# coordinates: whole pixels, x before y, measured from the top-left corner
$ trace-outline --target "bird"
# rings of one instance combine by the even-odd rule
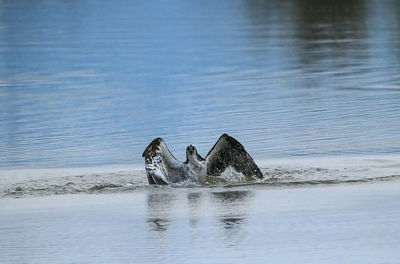
[[[195,182],[201,182],[207,177],[219,177],[227,168],[233,168],[235,172],[243,174],[246,180],[255,180],[263,178],[263,175],[251,156],[245,149],[242,144],[235,139],[224,132],[220,137],[208,153],[205,158],[200,155],[194,145],[189,145],[186,149],[186,161],[182,162],[178,160],[174,157],[161,137],[155,138],[145,149],[142,156],[145,160],[145,167],[149,185],[169,185],[188,181]]]

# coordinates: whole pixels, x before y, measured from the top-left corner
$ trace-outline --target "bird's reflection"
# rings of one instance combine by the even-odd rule
[[[190,217],[189,215],[190,226],[193,228],[196,228],[199,221],[200,216],[199,215],[200,199],[201,201],[202,193],[200,192],[193,192],[195,193],[190,193],[187,195],[187,199],[188,203]]]
[[[157,192],[151,192],[147,194],[147,221],[149,228],[155,234],[159,234],[155,238],[165,238],[165,235],[175,221],[180,220],[171,214],[179,212],[183,212],[179,209],[187,209],[189,224],[188,226],[194,239],[200,238],[202,230],[204,231],[205,226],[209,220],[210,213],[213,215],[211,219],[215,217],[217,221],[214,225],[209,227],[221,228],[223,231],[221,238],[230,241],[240,241],[246,236],[245,227],[247,222],[248,210],[250,199],[253,195],[251,191],[245,190],[229,190],[227,191],[207,192],[201,191],[189,192],[186,194],[181,193]],[[184,200],[188,206],[182,207]],[[181,230],[187,225],[179,225]],[[174,208],[176,204],[177,208]]]
[[[245,222],[246,211],[245,207],[247,199],[251,196],[251,191],[225,191],[223,192],[216,192],[212,193],[213,199],[219,206],[221,211],[221,215],[217,216],[225,229],[233,229],[238,227]]]
[[[196,192],[194,193],[190,193],[187,195],[188,203],[189,201],[189,205],[192,209],[192,207],[195,208],[199,206],[200,199],[202,195],[200,192]]]
[[[231,191],[217,192],[213,192],[212,194],[215,201],[222,203],[226,203],[230,204],[238,202],[243,201],[251,194],[251,192],[246,190],[247,191]]]
[[[246,226],[248,215],[248,210],[250,199],[253,195],[252,191],[244,190],[229,190],[231,191],[216,192],[212,193],[212,199],[217,206],[217,218],[223,231],[222,234],[222,239],[232,247],[237,247],[243,241],[245,241],[247,234],[246,230]]]
[[[229,217],[230,216],[226,217],[221,217],[221,219],[220,219],[223,224],[223,227],[226,229],[234,229],[238,227],[244,222],[245,218],[243,217],[237,217],[239,216],[233,217]]]
[[[149,193],[147,196],[147,209],[148,207],[147,223],[149,224],[150,230],[154,231],[163,232],[167,230],[169,226],[171,221],[169,213],[175,199],[175,197],[169,193]]]
[[[169,223],[170,222],[166,219],[158,218],[148,218],[148,222],[151,228],[151,230],[155,231],[159,231],[162,232],[167,230]]]

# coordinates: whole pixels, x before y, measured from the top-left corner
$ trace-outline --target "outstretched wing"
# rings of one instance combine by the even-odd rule
[[[176,159],[171,153],[168,148],[163,139],[159,137],[153,140],[147,147],[144,151],[142,155],[145,159],[145,167],[148,180],[149,184],[167,185],[170,182],[178,182],[184,180],[185,176],[184,169],[184,164]]]
[[[241,144],[235,139],[227,134],[223,134],[218,140],[209,152],[206,157],[207,175],[213,175],[217,176],[223,173],[229,166],[233,167],[236,171],[241,173],[248,179],[263,178],[263,175],[251,156],[247,152]]]

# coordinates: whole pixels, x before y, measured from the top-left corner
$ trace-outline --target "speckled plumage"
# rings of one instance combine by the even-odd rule
[[[263,177],[262,173],[252,158],[241,144],[235,139],[227,134],[223,134],[215,144],[204,159],[197,153],[197,149],[192,145],[188,146],[186,150],[186,154],[187,158],[185,162],[180,162],[173,156],[162,138],[157,138],[152,141],[145,150],[142,155],[145,159],[145,167],[149,184],[165,185],[187,181],[191,181],[195,182],[200,180],[207,176],[219,176],[229,167],[233,168],[236,172],[243,174],[247,180],[255,179],[259,179]]]

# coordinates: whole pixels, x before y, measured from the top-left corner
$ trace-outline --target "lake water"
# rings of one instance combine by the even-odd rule
[[[204,156],[222,133],[227,132],[241,141],[256,160],[283,157],[304,156],[400,154],[400,3],[396,1],[351,1],[286,1],[203,1],[199,2],[175,1],[108,2],[83,1],[0,1],[0,167],[62,168],[120,164],[142,164],[141,152],[154,137],[162,136],[177,157],[183,160],[187,144],[195,144]]]
[[[0,1],[0,246],[0,263],[54,263],[55,256],[58,263],[151,263],[163,261],[181,263],[241,263],[245,260],[260,263],[270,260],[275,263],[336,263],[347,259],[349,263],[396,263],[399,250],[400,187],[400,2],[371,0],[319,0],[260,1],[256,0],[188,1],[24,1]],[[223,132],[238,139],[261,167],[265,179],[253,185],[234,183],[177,188],[148,186],[141,154],[152,139],[162,136],[177,159],[184,160],[186,145],[195,144],[203,157]]]
[[[157,188],[129,193],[92,195],[84,194],[64,195],[17,199],[0,199],[0,255],[2,263],[41,263],[195,263],[298,263],[398,263],[400,248],[400,184],[386,183],[325,186],[301,188],[268,188],[240,187],[232,189],[218,188],[199,188],[171,189]]]

